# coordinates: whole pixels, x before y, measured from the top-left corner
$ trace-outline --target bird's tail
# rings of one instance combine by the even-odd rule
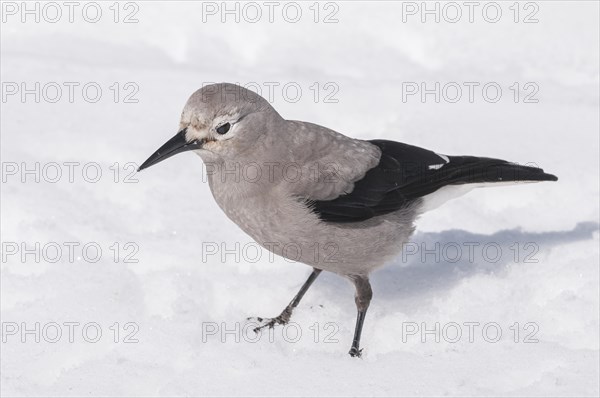
[[[439,178],[449,184],[465,184],[488,183],[514,182],[557,181],[557,177],[549,173],[545,173],[543,169],[529,165],[521,165],[498,159],[476,157],[470,156],[450,156],[448,163],[438,171],[436,178]]]
[[[537,167],[517,164],[497,159],[468,156],[448,156],[448,162],[429,176],[429,181],[424,185],[430,187],[425,191],[415,189],[423,199],[423,204],[421,208],[423,212],[436,208],[446,201],[465,194],[474,188],[510,184],[545,181],[557,181],[557,177],[551,174],[546,173],[541,169]]]

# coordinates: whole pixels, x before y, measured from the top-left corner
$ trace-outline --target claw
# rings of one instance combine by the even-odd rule
[[[276,325],[286,325],[289,321],[291,315],[292,309],[287,307],[280,315],[274,318],[250,317],[247,318],[247,320],[251,320],[256,319],[259,323],[263,324],[257,327],[253,330],[256,334],[262,329],[268,326],[270,330]]]
[[[360,358],[362,356],[362,352],[363,350],[356,347],[352,347],[349,352],[350,356],[352,357],[356,357]]]
[[[260,323],[263,325],[258,326],[252,330],[257,333],[262,329],[266,327],[270,329],[274,328],[276,324],[277,325],[286,325],[289,321],[289,316],[285,310],[282,314],[277,317],[273,318],[252,317],[248,317],[247,320],[252,320],[256,319]]]

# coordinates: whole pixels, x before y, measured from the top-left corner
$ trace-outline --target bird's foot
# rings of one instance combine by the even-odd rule
[[[357,348],[359,347],[352,346],[349,352],[350,356],[352,357],[356,357],[360,358],[362,355],[362,349]]]
[[[252,330],[257,333],[261,330],[267,327],[270,329],[277,325],[285,325],[289,322],[292,312],[291,308],[286,308],[280,315],[274,318],[250,317],[246,319],[250,321],[255,321],[261,324]]]

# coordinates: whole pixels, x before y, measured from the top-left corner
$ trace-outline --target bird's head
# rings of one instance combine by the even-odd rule
[[[267,100],[257,94],[238,85],[225,83],[206,86],[194,92],[185,105],[180,119],[179,132],[162,146],[139,167],[138,172],[178,153],[194,150],[204,159],[216,160],[220,158],[224,159],[237,157],[255,147],[263,134],[276,124],[283,120]]]

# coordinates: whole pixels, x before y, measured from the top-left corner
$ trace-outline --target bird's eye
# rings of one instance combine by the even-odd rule
[[[222,135],[227,133],[230,130],[231,124],[228,122],[218,127],[216,130],[217,133]]]

